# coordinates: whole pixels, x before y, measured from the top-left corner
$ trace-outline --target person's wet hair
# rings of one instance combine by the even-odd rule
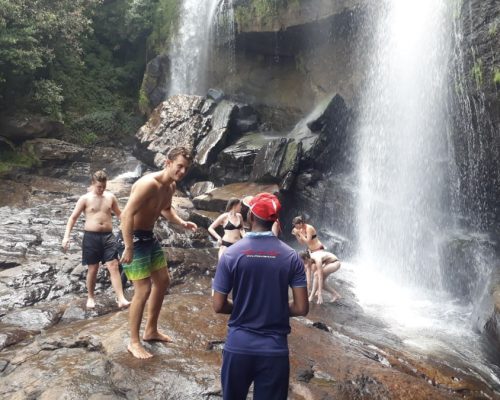
[[[105,171],[101,170],[99,170],[92,174],[92,182],[96,182],[105,183],[107,182],[107,175]]]
[[[193,160],[193,155],[191,150],[185,147],[181,146],[177,147],[175,147],[170,150],[167,155],[167,159],[171,161],[174,161],[178,156],[182,156],[188,160],[190,162],[194,161]]]
[[[226,206],[226,212],[230,211],[234,206],[241,203],[241,200],[235,197],[233,197],[229,199]]]
[[[300,258],[304,261],[307,261],[311,259],[309,251],[306,250],[304,251],[299,252],[299,254]]]
[[[304,218],[301,216],[295,216],[297,217],[293,218],[292,223],[294,225],[306,223],[304,221]]]

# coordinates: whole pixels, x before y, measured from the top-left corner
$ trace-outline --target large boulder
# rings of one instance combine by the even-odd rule
[[[236,104],[223,99],[216,106],[211,117],[211,129],[203,138],[197,146],[196,150],[195,163],[203,168],[211,163],[215,158],[219,151],[223,148],[226,143],[227,138],[229,134],[230,121],[237,108]]]
[[[47,163],[52,164],[65,163],[77,161],[89,161],[90,158],[85,149],[77,145],[56,139],[46,138],[29,140],[23,143],[22,150],[25,153],[29,154],[39,160],[43,164]]]
[[[52,120],[44,116],[36,115],[17,115],[15,116],[10,116],[0,117],[0,135],[14,142],[19,143],[26,140],[50,137],[59,137],[62,133],[64,127],[63,122]]]
[[[292,131],[289,136],[302,144],[303,152],[303,158],[310,164],[323,171],[330,171],[338,169],[343,170],[347,167],[348,155],[353,150],[350,148],[351,142],[351,132],[350,131],[351,113],[344,100],[339,94],[335,94],[326,98],[316,106],[312,112],[298,123]]]
[[[289,190],[294,180],[295,174],[298,172],[299,162],[301,154],[301,144],[296,142],[292,139],[280,138],[270,142],[260,150],[255,159],[253,169],[249,180],[257,182],[267,182],[280,183],[283,190]]]
[[[135,154],[147,164],[158,167],[163,167],[166,155],[171,148],[178,146],[183,146],[194,149],[203,137],[207,134],[211,127],[209,118],[204,115],[206,100],[202,96],[188,95],[174,95],[159,105],[154,111],[145,125],[137,132],[136,137],[139,143],[135,150]]]
[[[269,143],[272,138],[264,133],[258,132],[252,132],[244,135],[233,144],[227,147],[220,152],[215,163],[210,168],[210,176],[217,182],[224,184],[247,181],[250,177],[253,167],[255,158],[258,152]]]

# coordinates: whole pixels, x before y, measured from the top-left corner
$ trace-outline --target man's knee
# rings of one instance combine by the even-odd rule
[[[152,288],[151,280],[150,278],[146,278],[138,281],[133,281],[134,289],[134,298],[141,302],[146,302],[151,292],[151,286]]]
[[[153,272],[151,276],[153,283],[158,286],[165,287],[165,289],[169,287],[170,283],[170,277],[168,271],[169,270],[165,267]]]
[[[110,272],[118,271],[119,267],[118,259],[117,261],[116,259],[114,260],[108,261],[106,264],[107,267]]]

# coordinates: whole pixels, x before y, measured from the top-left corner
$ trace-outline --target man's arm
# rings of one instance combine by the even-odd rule
[[[293,299],[289,304],[289,314],[291,317],[296,316],[306,316],[309,310],[309,304],[307,294],[307,287],[292,287],[292,291]]]
[[[183,228],[191,230],[194,232],[197,230],[197,225],[194,223],[190,221],[186,221],[179,217],[172,206],[171,205],[161,211],[161,215],[165,218],[170,222],[176,224],[181,225]]]
[[[120,262],[126,264],[130,263],[133,259],[133,228],[134,216],[136,215],[153,193],[153,187],[146,181],[142,182],[138,181],[132,191],[126,206],[121,214],[121,230],[125,247]]]
[[[112,206],[111,208],[113,212],[118,219],[120,219],[121,215],[121,211],[119,207],[118,202],[115,196],[113,194],[112,201]]]
[[[215,291],[214,290],[214,294],[212,298],[213,308],[216,313],[227,314],[231,314],[233,308],[233,304],[231,300],[228,299],[228,295]]]
[[[83,195],[77,202],[74,209],[72,213],[68,219],[66,227],[64,236],[62,242],[62,246],[64,253],[68,249],[70,238],[70,234],[80,215],[85,210],[86,204],[86,199]]]

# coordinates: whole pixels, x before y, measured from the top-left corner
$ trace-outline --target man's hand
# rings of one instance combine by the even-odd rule
[[[192,232],[196,232],[197,228],[197,224],[194,223],[190,221],[185,221],[183,225],[184,228],[188,230],[191,230]]]
[[[62,248],[63,252],[66,252],[68,250],[69,246],[69,238],[65,238],[67,237],[63,238],[62,244]]]
[[[125,248],[125,249],[120,260],[120,263],[125,264],[130,264],[133,259],[133,248]]]

